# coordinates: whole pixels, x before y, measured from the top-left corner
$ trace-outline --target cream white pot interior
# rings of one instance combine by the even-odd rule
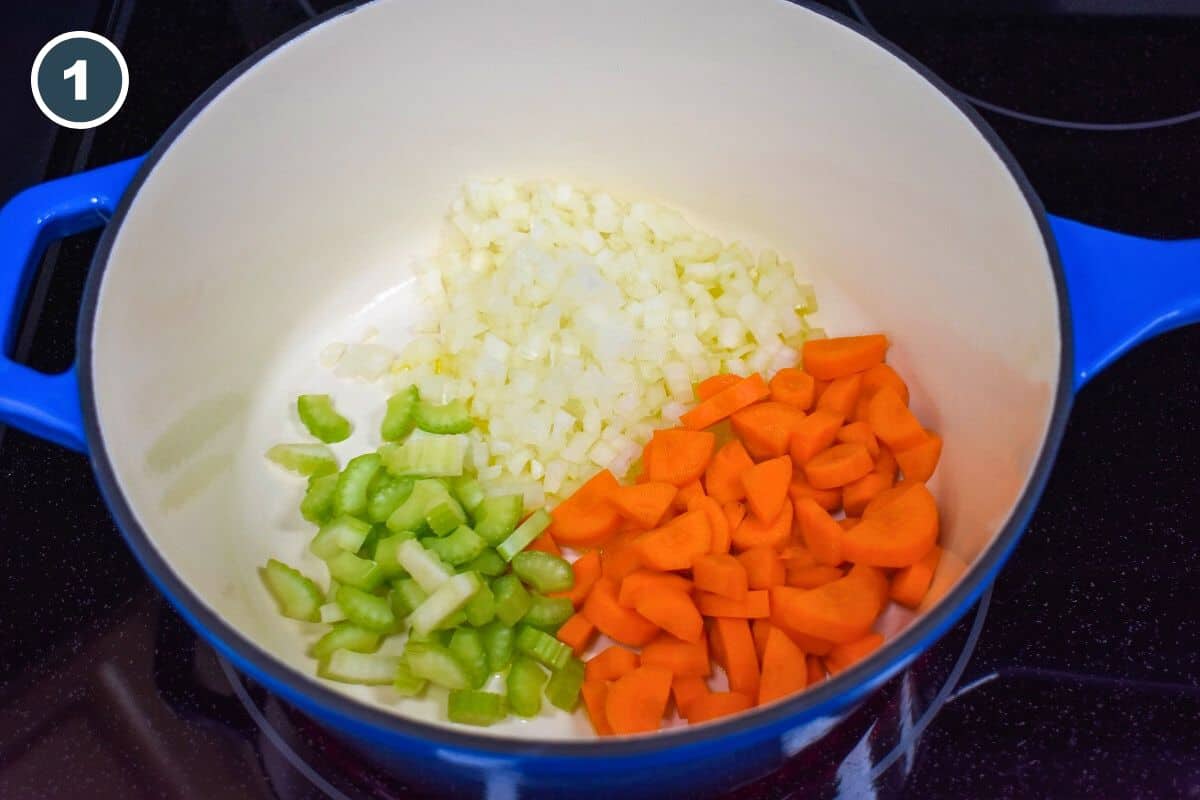
[[[317,360],[326,342],[357,339],[372,324],[386,343],[399,345],[417,310],[404,290],[413,257],[429,252],[454,189],[470,178],[551,176],[633,199],[661,199],[721,236],[772,247],[806,267],[822,301],[819,320],[833,335],[882,330],[894,338],[891,359],[911,382],[916,410],[947,442],[937,484],[946,557],[936,585],[942,594],[989,545],[1023,490],[1047,432],[1061,357],[1056,291],[1043,238],[1016,181],[970,121],[923,78],[887,51],[820,15],[778,0],[613,0],[603,3],[380,0],[309,30],[240,76],[188,124],[143,183],[114,241],[101,289],[92,342],[96,405],[105,446],[128,504],[171,568],[224,620],[307,677],[315,670],[303,651],[316,629],[279,617],[254,572],[271,555],[325,578],[324,567],[305,551],[310,531],[295,509],[303,485],[267,464],[261,454],[272,443],[302,438],[291,404],[301,391],[331,391],[359,422],[355,438],[336,447],[342,459],[370,446],[382,412],[383,388],[335,381]],[[490,732],[529,736],[590,735],[584,721],[548,714],[530,723],[508,722]],[[440,720],[438,703],[398,703],[387,690],[341,688],[400,713]]]

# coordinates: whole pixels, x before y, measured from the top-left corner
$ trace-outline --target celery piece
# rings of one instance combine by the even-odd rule
[[[318,621],[320,614],[320,607],[324,601],[321,591],[314,582],[295,569],[274,559],[270,559],[260,572],[265,585],[277,604],[281,614],[290,618],[306,621]]]
[[[571,657],[563,667],[554,671],[545,688],[545,695],[552,705],[567,712],[574,712],[578,705],[581,687],[585,677],[585,664],[577,658]]]
[[[479,726],[487,726],[504,719],[506,715],[505,698],[498,694],[474,690],[454,690],[449,693],[447,704],[447,715],[449,720],[454,722]]]
[[[428,594],[413,578],[405,578],[392,582],[391,605],[395,616],[399,619],[407,618],[409,614],[428,598]]]
[[[491,589],[487,584],[483,583],[475,594],[467,604],[464,609],[468,623],[474,627],[479,628],[491,622],[495,617],[495,597]]]
[[[510,664],[513,655],[515,638],[515,631],[513,627],[506,625],[498,618],[483,627],[480,631],[487,659],[489,672],[500,672]]]
[[[534,550],[518,552],[511,560],[513,571],[522,581],[542,593],[567,591],[574,586],[574,574],[571,566],[565,559],[546,552]]]
[[[317,477],[338,472],[338,464],[336,456],[330,448],[324,444],[304,443],[278,444],[268,449],[265,454],[268,459],[291,472],[307,477]]]
[[[334,602],[326,602],[319,608],[319,621],[326,624],[336,623],[345,620],[345,615],[341,608]]]
[[[340,583],[366,591],[371,592],[383,583],[385,576],[382,570],[376,562],[359,557],[352,553],[342,550],[327,561],[330,576]]]
[[[427,435],[420,438],[413,436],[401,444],[386,444],[378,450],[385,465],[392,474],[399,477],[454,477],[462,474],[469,439],[463,435]]]
[[[368,487],[368,496],[366,510],[366,518],[375,523],[385,522],[391,515],[412,493],[414,482],[412,478],[398,478],[381,469],[372,480],[372,485]]]
[[[347,516],[342,516],[325,523],[310,542],[309,549],[315,555],[327,561],[341,551],[356,553],[362,546],[371,529],[369,523]]]
[[[385,685],[393,682],[401,660],[399,656],[361,653],[343,649],[334,651],[327,659],[322,661],[318,669],[318,674],[322,677],[340,682],[370,685]]]
[[[371,480],[380,468],[381,459],[377,453],[366,453],[350,460],[340,474],[334,498],[335,513],[365,518],[367,509],[367,488]]]
[[[445,497],[432,504],[426,511],[425,520],[430,529],[438,536],[444,536],[466,524],[468,520],[465,512],[459,503],[447,493]]]
[[[501,557],[491,548],[487,548],[463,567],[462,571],[473,571],[487,577],[495,577],[503,574],[507,569],[507,565]]]
[[[490,544],[494,546],[504,541],[516,528],[523,512],[523,497],[518,494],[501,496],[487,497],[472,511],[475,531]]]
[[[302,422],[310,433],[325,443],[334,443],[343,441],[350,436],[352,429],[351,423],[336,411],[331,396],[326,394],[299,395],[297,402],[297,409]]]
[[[418,532],[425,527],[425,519],[427,511],[443,499],[449,496],[445,487],[439,480],[416,480],[409,496],[396,508],[386,521],[387,527],[394,532],[409,531]]]
[[[388,599],[362,591],[351,586],[342,585],[337,590],[336,601],[346,614],[347,620],[361,628],[382,633],[389,633],[395,628],[396,619]]]
[[[468,432],[473,426],[465,402],[461,400],[454,400],[443,405],[436,405],[422,399],[418,401],[414,410],[413,416],[416,427],[433,434],[458,434]]]
[[[393,687],[400,695],[408,697],[418,696],[423,693],[427,685],[428,681],[415,675],[410,667],[406,658],[401,658],[393,682]]]
[[[382,537],[391,534],[384,525],[373,524],[356,553],[361,558],[373,560],[373,556],[378,540]]]
[[[415,641],[410,637],[405,649],[404,659],[414,676],[451,690],[469,688],[471,680],[469,672],[453,655],[446,646],[434,641]]]
[[[368,653],[377,650],[381,642],[381,635],[377,632],[361,628],[349,622],[341,622],[336,624],[309,649],[309,654],[319,660],[325,659],[335,651],[342,649]]]
[[[573,655],[570,647],[544,631],[522,624],[518,629],[515,641],[515,651],[528,655],[551,669],[561,669]]]
[[[516,576],[512,575],[506,575],[495,579],[492,583],[491,587],[495,597],[495,614],[505,624],[511,626],[521,620],[528,611],[532,602],[529,594]]]
[[[398,552],[401,543],[414,538],[414,534],[408,530],[387,536],[383,536],[376,541],[373,553],[373,559],[383,572],[385,579],[389,580],[400,577],[405,577],[408,573],[399,561]]]
[[[540,712],[542,689],[547,680],[547,675],[540,665],[529,658],[520,656],[514,659],[506,679],[507,701],[513,712],[520,716],[529,717],[535,716]]]
[[[392,395],[387,402],[386,412],[381,425],[381,438],[386,441],[397,441],[408,435],[414,427],[414,411],[419,399],[418,387],[411,385],[405,389]]]
[[[463,525],[444,538],[433,540],[426,546],[439,556],[443,562],[456,566],[470,561],[482,553],[486,548],[486,543],[470,528]]]
[[[400,543],[397,552],[397,559],[404,568],[425,591],[432,593],[451,577],[452,573],[441,561],[437,555],[425,549],[415,539],[409,539]]]
[[[539,509],[532,514],[510,535],[495,548],[502,558],[511,562],[515,555],[523,550],[551,524],[552,519],[545,509]]]
[[[413,630],[419,632],[426,632],[436,628],[449,617],[462,609],[479,588],[481,581],[475,573],[462,573],[449,578],[434,590],[426,600],[409,615],[409,622]]]
[[[339,476],[335,473],[310,478],[307,489],[300,505],[301,516],[308,521],[321,526],[333,516],[333,503]]]
[[[488,677],[487,658],[480,633],[472,628],[464,627],[458,627],[453,633],[449,642],[448,649],[467,670],[471,678],[471,687],[477,689],[483,686]]]
[[[450,490],[455,498],[467,512],[474,514],[476,509],[485,498],[484,489],[478,480],[474,476],[465,475],[450,479]]]
[[[466,625],[466,614],[464,609],[460,609],[447,617],[435,627],[435,630],[453,632],[453,630]]]
[[[531,604],[529,609],[522,619],[523,623],[551,632],[556,632],[574,613],[574,606],[571,600],[566,597],[551,598],[538,594],[533,594],[531,598]]]

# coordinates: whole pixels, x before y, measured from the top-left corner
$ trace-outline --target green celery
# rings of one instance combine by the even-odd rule
[[[550,515],[543,509],[539,509],[532,514],[510,535],[496,547],[497,552],[506,560],[511,562],[514,557],[549,527],[552,521]]]
[[[461,505],[447,493],[445,497],[431,505],[425,513],[425,520],[430,529],[438,536],[445,536],[467,523],[468,519],[466,514]]]
[[[322,526],[310,543],[309,549],[315,555],[324,560],[330,559],[340,551],[354,553],[358,552],[371,530],[370,524],[350,516],[342,516],[333,519]]]
[[[472,512],[476,532],[490,544],[494,546],[502,542],[513,532],[520,521],[523,511],[523,498],[520,494],[485,497]]]
[[[548,679],[544,670],[532,659],[521,656],[514,659],[506,679],[507,701],[513,712],[521,716],[528,717],[536,716],[540,712],[542,688]]]
[[[555,632],[574,614],[574,607],[572,601],[566,597],[551,598],[538,594],[532,594],[530,608],[521,620],[524,623],[540,629]]]
[[[379,633],[361,628],[349,622],[341,622],[336,624],[310,648],[309,654],[319,660],[324,659],[337,650],[342,649],[368,653],[377,650],[381,642],[381,637]]]
[[[585,677],[585,664],[580,660],[572,656],[562,668],[555,670],[545,688],[545,695],[552,705],[567,712],[573,712],[577,708],[579,700],[581,687]]]
[[[410,494],[393,512],[386,521],[387,527],[394,532],[409,531],[418,532],[425,527],[426,512],[445,497],[449,497],[447,488],[439,481],[427,479],[416,481]]]
[[[471,690],[454,690],[449,693],[447,707],[447,717],[454,722],[482,726],[490,725],[503,719],[506,715],[505,698],[498,694],[488,692]]]
[[[366,516],[371,522],[378,523],[385,522],[391,515],[412,493],[414,482],[412,478],[397,478],[384,470],[380,470],[372,481],[372,486],[368,488],[368,497],[366,511]]]
[[[414,435],[401,444],[387,443],[378,450],[391,474],[401,477],[455,477],[463,474],[464,462],[469,441],[465,435],[425,435],[419,438]]]
[[[404,658],[414,676],[450,690],[470,688],[471,677],[468,671],[454,656],[447,647],[434,641],[426,641],[414,640],[410,637],[405,649]]]
[[[373,560],[379,565],[387,580],[400,577],[405,577],[408,573],[400,563],[398,557],[398,550],[402,542],[414,538],[414,534],[408,531],[404,531],[399,533],[381,537],[376,542],[373,553]]]
[[[400,564],[420,585],[427,592],[433,592],[451,577],[452,571],[443,564],[437,555],[424,548],[414,539],[407,539],[398,546],[396,556]]]
[[[376,562],[359,557],[347,551],[341,551],[326,562],[332,578],[340,583],[351,586],[369,592],[374,590],[383,583],[385,576],[382,570]]]
[[[518,552],[511,560],[513,571],[522,581],[543,593],[568,591],[574,586],[574,574],[571,566],[565,559],[546,552],[534,550]]]
[[[300,505],[300,510],[304,519],[318,525],[322,525],[332,517],[334,497],[339,477],[337,473],[309,478],[308,486]]]
[[[347,585],[338,587],[336,602],[344,611],[348,620],[361,628],[382,633],[390,632],[395,628],[396,620],[388,598],[371,594]]]
[[[261,575],[266,587],[276,602],[282,615],[295,619],[314,622],[320,619],[320,607],[324,601],[324,597],[315,583],[297,570],[274,559],[270,559],[261,571]]]
[[[464,475],[450,480],[450,490],[455,498],[469,513],[474,514],[475,510],[485,498],[484,489],[478,480],[474,476]]]
[[[487,584],[483,583],[464,609],[468,623],[474,627],[479,628],[491,622],[495,617],[495,597],[491,589]]]
[[[503,574],[507,569],[507,563],[491,548],[486,548],[482,553],[463,566],[462,571],[473,571],[487,577],[496,577]]]
[[[338,469],[337,458],[331,449],[323,444],[303,443],[277,444],[266,450],[266,457],[273,462],[290,471],[306,477],[316,477],[336,473]]]
[[[414,631],[425,632],[438,628],[446,619],[462,609],[479,588],[481,581],[475,573],[462,573],[451,577],[444,582],[419,606],[408,616],[409,623]]]
[[[467,670],[471,678],[471,687],[477,689],[483,686],[489,674],[487,666],[487,658],[480,633],[472,628],[464,627],[458,627],[452,634],[448,648],[455,657]]]
[[[551,669],[561,669],[572,656],[571,648],[548,633],[526,625],[521,625],[518,630],[515,641],[515,647],[516,651],[530,656]]]
[[[399,619],[404,619],[423,602],[428,598],[428,594],[413,578],[405,578],[392,582],[391,605],[395,616]]]
[[[410,433],[414,426],[414,411],[419,399],[419,394],[416,386],[410,386],[405,389],[393,395],[388,399],[386,411],[381,427],[381,438],[386,441],[396,441],[402,439]]]
[[[348,515],[360,518],[366,516],[367,504],[367,488],[371,480],[380,468],[381,459],[377,453],[366,453],[350,460],[340,474],[334,499],[335,513]]]
[[[486,548],[486,543],[469,527],[463,525],[444,538],[431,540],[426,546],[433,552],[437,554],[442,561],[456,567],[470,561],[482,553]]]
[[[422,399],[417,402],[413,415],[416,426],[422,430],[435,434],[456,434],[468,432],[473,426],[465,403],[461,400],[455,400],[443,405],[434,405]]]
[[[507,625],[512,626],[522,619],[529,609],[532,601],[528,592],[515,575],[506,575],[495,579],[492,583],[492,590],[495,596],[495,612],[497,617]]]
[[[427,685],[428,681],[415,675],[410,667],[406,658],[401,658],[393,682],[393,687],[400,695],[408,697],[418,696],[423,693]]]
[[[336,411],[331,397],[327,394],[313,395],[300,395],[297,400],[297,409],[301,420],[310,433],[325,443],[334,443],[343,441],[350,436],[352,429],[351,423]]]
[[[480,632],[487,658],[489,672],[499,672],[506,668],[511,662],[514,650],[515,638],[515,629],[511,626],[506,625],[498,618],[483,627]]]
[[[370,685],[387,685],[393,682],[401,660],[400,656],[361,653],[343,649],[334,651],[328,658],[320,663],[318,674],[322,677],[340,682]]]

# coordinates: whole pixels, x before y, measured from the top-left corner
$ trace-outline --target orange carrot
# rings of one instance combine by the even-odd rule
[[[731,543],[731,529],[723,508],[712,497],[702,496],[693,500],[688,509],[690,511],[699,511],[705,514],[710,526],[711,538],[710,553],[728,553]]]
[[[843,531],[847,531],[851,529],[861,521],[861,517],[851,517],[847,516],[837,521]]]
[[[605,706],[606,717],[616,735],[650,732],[659,729],[669,700],[672,678],[671,673],[663,668],[642,666],[616,680],[609,686]]]
[[[737,529],[746,516],[746,508],[743,503],[734,501],[723,505],[723,509],[731,532]]]
[[[643,529],[650,529],[657,526],[678,492],[677,488],[671,484],[658,482],[645,482],[647,483],[616,487],[610,494],[610,500],[622,517],[636,524]]]
[[[791,405],[803,411],[807,411],[814,403],[814,380],[811,375],[798,368],[783,368],[778,371],[768,384],[771,392],[771,400]]]
[[[705,617],[732,618],[744,619],[765,618],[770,617],[770,603],[768,591],[764,590],[748,591],[745,598],[739,601],[702,591],[696,593],[695,602],[698,609]]]
[[[900,494],[885,505],[873,508],[870,503],[864,511],[862,521],[843,537],[843,556],[854,563],[881,567],[906,567],[919,561],[935,546],[938,534],[938,512],[935,500],[923,483],[913,481]]]
[[[809,654],[806,658],[807,672],[807,686],[812,686],[825,680],[826,672],[822,659],[818,656]]]
[[[744,568],[748,579],[750,589],[758,590],[767,589],[775,585],[784,584],[785,574],[784,564],[775,550],[769,547],[756,547],[745,550],[738,555],[737,559]]]
[[[596,582],[581,611],[599,630],[617,642],[633,646],[641,646],[658,634],[658,627],[640,615],[636,611],[625,608],[618,603],[616,583],[607,577],[602,577]]]
[[[764,523],[752,516],[747,516],[733,532],[731,537],[733,546],[739,550],[745,550],[756,546],[779,547],[790,537],[793,514],[791,501],[784,501],[777,517],[769,523]]]
[[[755,649],[760,663],[762,663],[768,636],[773,628],[768,618],[759,618],[751,620],[751,630],[755,645]]]
[[[751,456],[759,460],[781,456],[787,453],[791,435],[802,426],[806,418],[804,412],[788,404],[772,401],[768,401],[753,405],[738,412],[731,417],[731,425]]]
[[[724,657],[724,665],[730,689],[736,692],[741,692],[750,697],[757,697],[759,682],[759,665],[749,624],[745,619],[723,618],[715,620],[715,628]]]
[[[824,380],[814,379],[814,406],[819,403],[820,399],[832,381],[830,380]]]
[[[678,429],[657,430],[642,456],[649,481],[664,482],[680,487],[699,479],[703,474],[711,456],[715,443],[715,436],[712,432]]]
[[[693,565],[693,573],[696,589],[738,601],[744,600],[749,588],[747,572],[740,560],[728,554],[709,554],[696,559]]]
[[[833,380],[822,395],[817,407],[828,410],[841,415],[844,419],[850,417],[854,412],[861,393],[861,376],[856,374]]]
[[[681,416],[680,420],[686,428],[696,431],[704,429],[728,417],[738,411],[770,396],[770,390],[760,374],[754,373],[703,401]]]
[[[677,489],[676,495],[671,504],[671,509],[677,512],[688,510],[693,502],[705,496],[704,488],[699,480],[695,480]]]
[[[602,574],[616,581],[621,581],[630,573],[642,567],[640,551],[635,542],[642,534],[637,531],[621,532],[605,545],[601,552]]]
[[[642,535],[637,542],[643,563],[651,568],[666,571],[686,569],[690,568],[695,558],[709,552],[712,542],[711,529],[704,511],[688,511],[666,525]]]
[[[694,643],[702,640],[704,628],[703,620],[695,604],[687,593],[676,591],[644,591],[636,595],[635,608],[639,614],[682,641]],[[643,662],[645,653],[643,649]]]
[[[804,653],[783,631],[771,627],[763,654],[759,690],[757,700],[758,704],[762,705],[804,689],[807,683],[807,666]]]
[[[903,496],[912,486],[912,482],[902,480],[894,485],[893,487],[880,493],[869,502],[863,513],[865,516],[869,510],[872,516],[894,501]]]
[[[867,408],[867,420],[876,436],[890,447],[895,452],[919,444],[926,436],[924,428],[896,393],[888,387],[882,387],[872,395]]]
[[[893,368],[886,364],[879,364],[863,372],[863,395],[868,395],[885,386],[895,391],[905,405],[909,405],[909,390],[905,382]]]
[[[544,532],[536,538],[528,545],[526,549],[540,551],[553,555],[561,557],[562,553],[560,549],[549,532]]]
[[[741,478],[746,494],[747,504],[754,515],[762,522],[768,522],[775,519],[787,498],[788,489],[792,474],[792,463],[790,457],[785,455],[759,463],[742,473]]]
[[[853,642],[836,645],[825,658],[824,662],[831,675],[836,675],[873,653],[884,642],[884,637],[878,633],[871,633]]]
[[[799,423],[790,436],[790,454],[796,465],[802,466],[833,442],[843,422],[843,416],[826,409],[819,408]]]
[[[810,655],[823,656],[829,653],[835,645],[832,642],[785,628],[783,628],[784,632],[788,634],[801,650]]]
[[[681,592],[688,594],[692,591],[692,582],[685,578],[675,574],[644,570],[639,570],[629,574],[622,580],[618,594],[618,603],[622,606],[628,608],[635,608],[640,595],[644,593],[657,593],[670,591]]]
[[[712,673],[707,644],[702,635],[697,642],[685,641],[664,633],[643,647],[641,655],[641,665],[646,666],[654,666],[669,670],[675,677],[705,677]]]
[[[819,506],[828,511],[835,511],[842,506],[842,489],[817,489],[809,484],[803,473],[803,470],[795,470],[793,477],[788,489],[789,497],[794,504],[802,497],[808,497],[814,500]]]
[[[871,585],[864,579],[851,574],[809,591],[786,586],[773,587],[770,591],[773,624],[802,633],[840,643],[853,641],[867,634],[879,611],[878,596]]]
[[[879,494],[892,486],[893,479],[886,474],[875,471],[872,471],[859,479],[846,485],[843,489],[843,502],[846,513],[855,516],[861,516],[870,501]]]
[[[597,681],[605,682],[619,678],[637,668],[641,662],[638,654],[616,645],[608,647],[589,660],[585,664],[585,680],[590,682]]]
[[[685,718],[693,702],[710,694],[710,690],[705,679],[697,676],[674,676],[672,683],[672,693],[675,703],[680,715]]]
[[[740,477],[744,472],[755,465],[739,440],[734,439],[722,446],[713,457],[706,470],[704,478],[704,485],[707,494],[722,505],[743,499],[746,493]]]
[[[719,374],[706,379],[696,384],[694,388],[695,396],[698,401],[704,401],[724,390],[743,381],[742,377],[734,374]]]
[[[934,433],[928,432],[927,438],[921,442],[906,449],[895,451],[895,458],[906,479],[923,482],[927,482],[933,474],[940,458],[942,447],[942,438]]]
[[[732,715],[750,709],[753,705],[752,697],[739,692],[714,692],[697,699],[690,705],[687,717],[688,723],[694,725]]]
[[[594,637],[596,632],[595,626],[582,614],[576,613],[565,622],[559,629],[556,635],[559,640],[571,646],[577,656],[587,649]]]
[[[890,448],[881,444],[879,455],[876,459],[873,471],[888,478],[890,481],[894,482],[897,474],[898,464]]]
[[[616,479],[608,469],[600,471],[551,512],[552,524],[548,530],[557,542],[573,547],[586,547],[598,545],[610,538],[618,529],[621,519],[617,511],[609,502],[609,498],[618,485]]]
[[[858,443],[846,443],[836,445],[825,450],[815,456],[804,465],[805,475],[811,485],[819,489],[830,489],[844,486],[871,472],[874,463],[865,445]]]
[[[859,443],[864,445],[873,460],[878,457],[880,450],[879,444],[877,439],[867,423],[859,421],[844,425],[837,434],[836,440],[845,443]]]
[[[881,334],[810,340],[803,343],[802,354],[804,369],[817,380],[830,380],[864,371],[882,362],[889,345],[887,337]]]
[[[940,547],[935,546],[918,562],[902,569],[895,574],[891,580],[890,593],[891,599],[902,605],[915,609],[923,599],[931,584],[942,552]]]
[[[600,551],[590,551],[577,558],[572,564],[572,570],[574,574],[574,585],[569,591],[552,593],[551,596],[558,597],[569,597],[577,609],[583,603],[595,582],[600,577],[602,570]]]
[[[613,735],[613,730],[607,719],[605,708],[608,690],[608,683],[604,681],[585,680],[581,688],[581,692],[586,710],[590,721],[597,735],[604,736]]]
[[[802,498],[795,508],[796,517],[802,538],[818,564],[837,566],[844,560],[843,549],[844,533],[836,521],[810,498]]]
[[[813,589],[839,579],[844,576],[842,570],[836,567],[824,565],[813,565],[798,567],[787,567],[785,574],[785,582],[787,586],[803,589]]]
[[[799,567],[816,565],[816,560],[809,549],[804,544],[792,544],[783,548],[780,552],[780,558],[785,563],[785,567]]]

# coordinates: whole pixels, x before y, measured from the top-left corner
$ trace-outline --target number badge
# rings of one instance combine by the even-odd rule
[[[128,68],[122,55],[114,44],[102,36],[86,31],[73,31],[56,36],[43,47],[35,59],[31,72],[31,88],[36,103],[43,113],[58,125],[79,130],[96,127],[111,119],[120,109],[126,99],[129,81]]]

